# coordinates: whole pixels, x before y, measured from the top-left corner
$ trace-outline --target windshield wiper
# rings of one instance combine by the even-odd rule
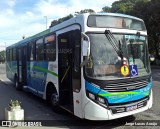
[[[120,41],[118,42],[110,31],[111,30],[105,30],[105,34],[110,43],[119,57],[123,60],[124,55],[122,49]]]

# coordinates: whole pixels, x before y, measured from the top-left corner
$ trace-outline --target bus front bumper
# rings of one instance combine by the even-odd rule
[[[146,106],[139,108],[138,109],[126,112],[113,114],[112,111],[105,108],[97,104],[90,100],[86,105],[84,111],[84,115],[85,119],[94,120],[110,120],[119,118],[131,115],[135,115],[134,114],[142,112],[151,108],[152,106],[153,98],[152,91],[152,89],[149,97],[149,101],[148,99],[147,102]]]

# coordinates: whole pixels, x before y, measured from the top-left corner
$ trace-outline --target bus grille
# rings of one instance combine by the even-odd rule
[[[108,85],[104,87],[104,91],[105,90],[108,92],[120,92],[134,90],[145,87],[148,85],[149,81],[148,79],[144,79],[144,80],[133,81],[127,82],[118,83],[106,84]]]

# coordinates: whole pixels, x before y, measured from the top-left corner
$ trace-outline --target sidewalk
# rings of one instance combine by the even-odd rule
[[[6,84],[9,85],[13,85],[13,82],[12,82],[7,78],[5,73],[1,74],[3,73],[0,73],[0,81],[1,81]]]
[[[6,65],[4,64],[0,64],[0,80],[7,83],[11,83],[11,82],[6,76]]]
[[[44,107],[40,110],[37,106],[32,105],[31,103],[35,102],[33,101],[34,102],[28,101],[31,99],[22,98],[20,99],[25,99],[25,101],[23,101],[23,107],[24,105],[26,110],[25,114],[28,118],[28,120],[34,120],[32,119],[35,117],[35,120],[37,116],[34,116],[33,118],[30,119],[31,115],[33,115],[38,114],[39,120],[42,116],[43,118],[44,121],[45,117],[49,118],[49,116],[44,116],[46,112],[45,111],[44,114],[42,114],[43,112],[41,110],[44,110],[42,109],[46,107]],[[21,97],[21,96],[23,97],[25,96],[22,96],[23,92],[17,92],[19,93],[15,92],[16,93],[9,91],[7,91],[3,90],[8,88],[4,88],[5,86],[4,86],[2,84],[1,88],[1,92],[0,96],[1,96],[0,115],[4,116],[4,112],[3,111],[4,105],[7,105],[3,103],[7,101],[8,101],[8,97],[10,100],[10,96],[17,98]],[[63,125],[61,126],[44,126],[40,127],[32,126],[25,126],[9,127],[4,127],[0,126],[0,129],[9,129],[13,128],[18,129],[30,129],[28,128],[33,129],[55,129],[59,128],[63,129],[67,129],[70,127],[68,127],[62,123],[59,125]],[[2,64],[0,64],[0,81],[1,81],[6,84],[6,87],[10,86],[13,85],[13,81],[12,83],[6,76],[5,70],[5,66]],[[0,122],[1,122],[2,118],[1,116]],[[31,108],[32,110],[30,111],[29,109]],[[0,125],[2,125],[2,123],[0,123]],[[12,96],[13,94],[14,96],[14,97]],[[47,113],[51,113],[49,112],[47,112]],[[30,103],[27,102],[32,102]],[[36,102],[35,105],[37,104]],[[12,87],[11,89],[13,89]],[[40,104],[39,106],[41,106]]]

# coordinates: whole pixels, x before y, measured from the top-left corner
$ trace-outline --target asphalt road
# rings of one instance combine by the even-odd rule
[[[43,127],[43,129],[48,128],[59,128],[80,129],[106,129],[110,128],[121,129],[128,129],[133,128],[137,129],[142,128],[160,128],[160,127],[146,126],[125,126],[126,122],[129,123],[134,123],[138,121],[136,120],[153,120],[152,122],[159,122],[157,121],[158,119],[160,124],[160,108],[159,110],[160,104],[160,99],[159,95],[160,91],[160,67],[157,67],[152,69],[153,84],[153,101],[154,99],[153,107],[149,110],[141,113],[126,117],[115,120],[105,121],[94,121],[82,120],[65,111],[64,111],[60,114],[53,112],[51,108],[46,104],[46,102],[39,98],[29,93],[21,91],[16,91],[16,89],[14,88],[12,83],[6,79],[5,74],[5,65],[0,64],[0,116],[0,120],[4,120],[4,111],[5,107],[7,107],[11,99],[13,100],[16,99],[20,100],[22,103],[22,107],[24,108],[25,114],[25,120],[54,120],[51,122],[56,122],[55,126],[53,127],[46,127],[48,126]],[[78,122],[77,124],[73,124],[73,122],[70,125],[70,121],[79,121]],[[25,127],[16,127],[20,129]],[[146,121],[141,121],[144,122]],[[81,125],[83,126],[78,126]]]

